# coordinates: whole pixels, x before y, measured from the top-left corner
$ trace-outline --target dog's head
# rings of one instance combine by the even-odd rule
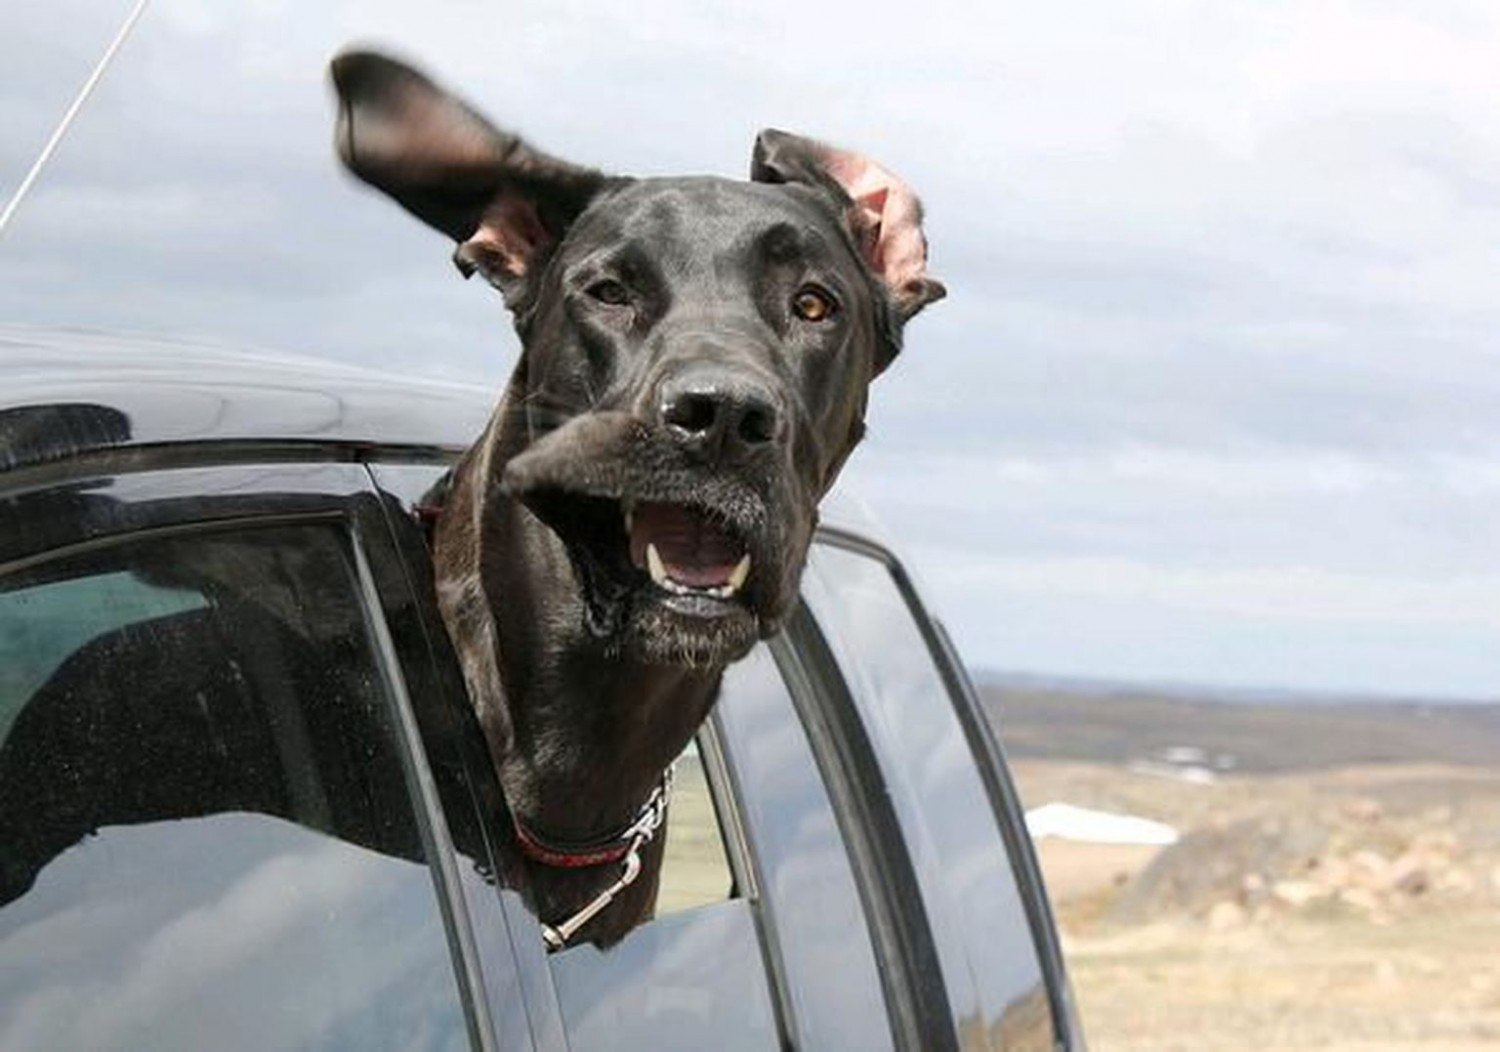
[[[457,242],[454,260],[465,276],[479,274],[500,290],[514,315],[524,348],[496,430],[507,459],[502,486],[552,530],[568,549],[589,629],[619,650],[654,663],[722,665],[777,628],[791,607],[822,497],[862,434],[867,386],[898,354],[904,322],[945,290],[927,275],[920,205],[908,186],[862,156],[782,132],[763,131],[756,140],[749,182],[706,177],[633,179],[608,176],[552,158],[488,122],[414,70],[383,56],[359,51],[337,57],[331,71],[340,100],[337,149],[351,171]]]

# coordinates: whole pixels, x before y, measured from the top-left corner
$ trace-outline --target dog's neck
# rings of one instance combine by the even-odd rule
[[[438,529],[437,571],[440,600],[510,806],[528,826],[561,839],[583,841],[626,825],[701,724],[716,695],[722,670],[649,665],[619,654],[587,629],[577,608],[571,563],[559,539],[519,503],[500,492],[499,480],[506,461],[526,443],[518,419],[502,406],[488,432],[457,468],[448,506]]]
[[[499,654],[512,744],[501,764],[502,780],[512,806],[530,826],[566,840],[586,841],[626,825],[703,721],[717,691],[721,672],[652,666],[610,654],[584,630],[571,631],[528,618],[525,610],[498,610]]]

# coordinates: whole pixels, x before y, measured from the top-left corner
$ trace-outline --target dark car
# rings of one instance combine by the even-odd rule
[[[70,331],[0,328],[0,1049],[852,1049],[1076,1049],[1082,1046],[1039,874],[1001,753],[941,626],[925,612],[899,562],[851,509],[828,509],[789,628],[730,669],[715,713],[680,766],[659,915],[607,952],[586,944],[549,955],[529,906],[507,811],[434,604],[421,503],[489,413],[491,393],[298,360]]]

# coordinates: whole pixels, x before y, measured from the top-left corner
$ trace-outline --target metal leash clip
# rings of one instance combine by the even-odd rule
[[[544,942],[550,951],[562,950],[577,932],[600,912],[612,903],[617,895],[637,879],[641,870],[640,850],[653,839],[664,823],[675,774],[675,764],[667,768],[662,780],[642,807],[638,819],[623,834],[632,837],[631,846],[623,862],[623,871],[619,878],[577,912],[556,926],[543,923],[541,929]]]

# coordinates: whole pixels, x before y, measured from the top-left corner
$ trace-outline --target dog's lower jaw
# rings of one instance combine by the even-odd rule
[[[625,662],[634,660],[649,666],[716,672],[745,656],[759,637],[759,622],[753,618],[737,617],[731,622],[726,618],[723,623],[683,624],[680,616],[661,609],[653,609],[635,613],[625,633],[605,641],[606,651],[613,660]]]

